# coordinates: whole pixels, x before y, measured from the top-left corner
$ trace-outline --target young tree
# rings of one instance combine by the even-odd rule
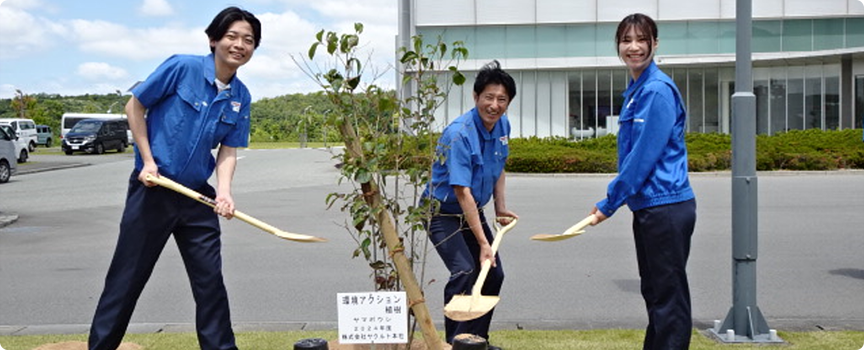
[[[434,209],[430,204],[418,203],[420,194],[431,176],[431,163],[435,155],[434,112],[443,102],[452,84],[461,84],[466,80],[455,66],[467,57],[467,50],[460,41],[449,46],[439,40],[434,44],[425,44],[420,36],[413,37],[411,48],[400,48],[403,83],[414,87],[413,93],[402,98],[374,84],[375,74],[367,74],[365,63],[357,56],[363,25],[357,22],[354,33],[342,34],[322,30],[318,33],[301,68],[320,85],[334,107],[329,120],[339,132],[345,145],[341,178],[353,184],[353,190],[347,193],[332,193],[327,200],[330,206],[341,200],[342,210],[350,212],[352,222],[348,228],[358,244],[353,256],[363,255],[369,263],[377,290],[405,290],[410,308],[423,333],[427,349],[441,349],[441,343],[424,300],[422,288],[414,270],[422,271],[427,241],[425,227]],[[319,48],[324,48],[332,68],[324,70],[313,64]]]

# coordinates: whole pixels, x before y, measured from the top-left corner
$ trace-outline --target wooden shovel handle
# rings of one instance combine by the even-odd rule
[[[307,235],[292,233],[281,230],[240,211],[235,209],[233,213],[235,217],[264,231],[285,239],[301,242],[325,242],[326,239]],[[148,174],[144,177],[147,181],[155,183],[160,186],[170,189],[193,199],[210,207],[215,207],[216,203],[213,199],[203,195],[168,178],[163,176],[157,177]]]
[[[483,285],[490,269],[491,269],[492,261],[490,258],[483,261],[480,273],[476,282],[472,289],[472,297],[480,296]],[[504,234],[515,226],[519,219],[513,218],[509,224],[503,227],[496,226],[497,230],[495,235],[493,238],[493,242],[491,246],[493,258],[496,256],[498,248],[500,245]]]
[[[564,232],[564,235],[571,234],[582,230],[588,226],[594,221],[596,217],[594,214],[590,214],[590,215],[581,221],[571,227]]]

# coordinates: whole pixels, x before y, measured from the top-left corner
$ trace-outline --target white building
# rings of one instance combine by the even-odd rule
[[[427,43],[436,41],[439,34],[445,43],[462,40],[469,51],[469,60],[459,66],[469,79],[463,87],[456,87],[437,115],[439,122],[446,123],[473,107],[471,93],[476,69],[496,58],[517,82],[517,96],[512,102],[508,113],[513,129],[512,137],[557,136],[576,138],[600,136],[608,132],[620,110],[628,78],[624,65],[616,56],[614,37],[618,22],[628,14],[639,12],[651,16],[659,25],[659,45],[655,61],[672,77],[684,96],[689,112],[689,132],[729,132],[731,101],[735,77],[735,0],[400,0],[400,20],[403,32],[422,35]],[[864,116],[864,4],[858,0],[753,0],[753,60],[754,92],[757,97],[757,127],[759,133],[769,134],[792,129],[829,129],[861,127]]]

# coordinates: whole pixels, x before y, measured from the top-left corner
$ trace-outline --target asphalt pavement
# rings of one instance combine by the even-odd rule
[[[122,203],[123,179],[131,168],[132,152],[92,156],[35,153],[8,184],[0,185],[0,324],[0,335],[85,334],[110,256]],[[223,225],[228,234],[223,236],[225,271],[236,331],[260,331],[335,329],[334,293],[369,289],[363,260],[346,257],[354,245],[341,229],[332,229],[346,218],[337,208],[321,212],[323,197],[334,190],[338,174],[329,151],[309,150],[241,150],[234,197],[262,219],[310,233],[322,232],[331,241],[324,245],[285,244],[234,220]],[[540,243],[526,239],[533,233],[561,231],[585,215],[593,202],[599,199],[612,175],[542,175],[508,174],[507,204],[521,216],[520,224],[503,243],[500,252],[508,275],[492,329],[554,329],[643,328],[645,321],[629,228],[630,215],[626,208],[582,236],[557,243]],[[760,232],[759,305],[772,328],[783,330],[864,330],[864,244],[860,234],[864,223],[864,171],[759,173],[759,228]],[[725,316],[731,304],[730,173],[701,173],[690,176],[699,201],[697,225],[689,268],[696,326],[704,330]],[[167,247],[133,317],[130,333],[194,331],[191,295],[182,287],[185,277],[176,248]],[[441,297],[446,271],[433,250],[424,273],[428,306],[441,329]],[[83,174],[112,174],[104,179],[82,182],[69,180]],[[22,202],[35,187],[49,190],[34,197],[47,203]],[[87,220],[74,227],[62,227],[62,222],[78,222],[83,215]],[[81,194],[103,189],[92,198],[76,200]]]

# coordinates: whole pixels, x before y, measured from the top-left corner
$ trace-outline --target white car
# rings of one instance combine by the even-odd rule
[[[11,138],[14,146],[14,153],[17,163],[24,163],[28,161],[29,155],[28,143],[17,136],[12,128],[8,125],[0,124],[0,129]]]
[[[10,126],[19,139],[24,141],[28,148],[28,152],[33,152],[36,148],[38,137],[35,123],[32,119],[9,118],[2,118],[0,121],[0,125],[6,125]]]
[[[0,183],[8,182],[10,177],[15,174],[17,170],[17,166],[15,148],[15,137],[4,132],[5,128],[0,128]]]

